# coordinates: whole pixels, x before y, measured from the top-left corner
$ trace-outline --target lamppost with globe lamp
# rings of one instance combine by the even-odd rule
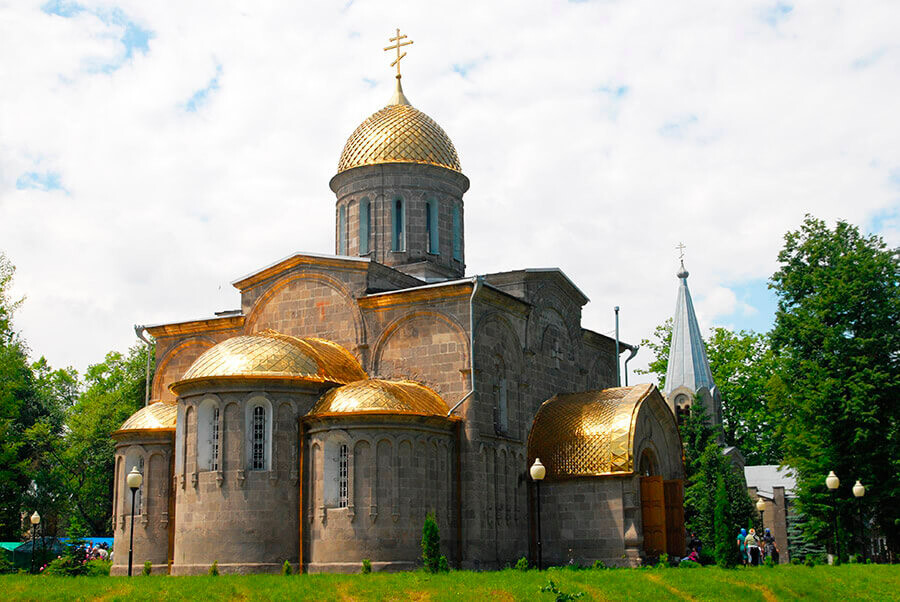
[[[832,495],[833,501],[833,522],[834,546],[837,562],[840,563],[840,555],[838,535],[837,530],[838,521],[837,506],[837,498],[836,496],[840,481],[833,470],[831,470],[825,480],[826,486]]]
[[[40,514],[36,511],[31,515],[30,520],[32,527],[32,539],[31,562],[31,573],[34,573],[35,562],[36,545],[35,543],[36,533],[41,520]]]
[[[862,549],[862,554],[864,560],[866,555],[865,532],[865,525],[863,521],[862,510],[862,498],[865,494],[866,490],[859,480],[857,480],[852,489],[854,497],[857,498],[857,502],[860,526],[860,542]]]
[[[765,530],[764,518],[765,502],[762,497],[758,497],[756,504],[756,508],[760,514],[760,518],[763,531]]]
[[[136,493],[142,483],[142,474],[137,470],[137,466],[134,466],[131,472],[127,475],[126,482],[132,493],[131,527],[129,546],[128,575],[130,578],[132,575],[133,553],[133,541],[134,521],[135,503]]]
[[[530,475],[536,486],[537,514],[537,543],[538,571],[542,570],[542,554],[541,533],[540,510],[540,483],[544,478],[546,474],[546,467],[541,463],[539,458],[535,458],[535,461],[530,468]]]

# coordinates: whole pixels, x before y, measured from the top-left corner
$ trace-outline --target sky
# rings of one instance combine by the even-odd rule
[[[770,329],[776,302],[767,286],[786,232],[797,228],[807,212],[831,223],[840,218],[900,245],[900,3],[893,1],[534,2],[530,1],[156,2],[0,1],[0,249],[17,268],[13,293],[26,298],[14,321],[36,357],[44,355],[54,367],[84,368],[136,343],[132,325],[182,321],[241,306],[232,280],[295,252],[333,253],[334,197],[328,187],[344,143],[358,124],[389,101],[394,80],[385,46],[397,26],[414,41],[403,63],[404,90],[411,103],[437,121],[453,140],[472,185],[465,197],[467,274],[559,266],[590,299],[583,312],[584,327],[612,335],[619,305],[622,339],[637,344],[674,311],[680,241],[701,328]],[[640,368],[652,359],[645,349],[629,366]]]

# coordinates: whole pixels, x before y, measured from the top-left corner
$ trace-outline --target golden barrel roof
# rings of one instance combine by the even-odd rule
[[[631,473],[634,469],[633,451],[635,422],[641,404],[656,388],[652,385],[631,386],[555,396],[541,405],[535,417],[528,440],[529,465],[538,457],[546,468],[548,478],[559,478],[621,474]]]
[[[391,381],[376,379],[367,379],[352,383],[330,390],[324,394],[310,412],[309,416],[368,413],[377,414],[400,414],[438,416],[446,417],[450,409],[438,393],[426,386],[412,381]]]
[[[187,383],[215,379],[275,379],[322,383],[344,384],[366,378],[366,374],[355,357],[338,344],[323,339],[311,338],[302,339],[267,330],[255,334],[237,336],[226,340],[209,349],[197,358],[180,380],[170,386],[175,390]]]
[[[453,143],[441,127],[428,116],[410,105],[403,94],[398,79],[398,89],[390,104],[372,115],[357,127],[346,143],[339,161],[338,173],[360,166],[395,163],[427,164],[446,168],[457,172],[461,171],[458,155]]]
[[[142,408],[129,417],[113,435],[119,435],[131,432],[162,432],[175,430],[176,422],[177,404],[173,402],[156,402]]]

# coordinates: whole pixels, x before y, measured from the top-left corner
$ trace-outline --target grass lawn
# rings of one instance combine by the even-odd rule
[[[584,592],[583,600],[741,600],[895,600],[900,599],[900,565],[844,565],[839,567],[819,566],[814,567],[794,566],[743,568],[727,571],[716,568],[677,569],[552,570],[546,571],[454,572],[432,576],[423,572],[361,575],[298,575],[287,577],[271,575],[201,577],[84,577],[76,578],[18,575],[0,576],[0,600],[173,600],[190,599],[199,601],[237,599],[284,600],[544,600],[552,602],[557,596],[539,591],[551,578],[566,593]]]

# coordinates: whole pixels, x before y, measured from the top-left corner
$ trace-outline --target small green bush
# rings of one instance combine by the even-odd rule
[[[441,555],[438,562],[438,572],[449,572],[450,569],[448,560],[445,555]]]
[[[8,560],[5,553],[0,552],[0,574],[8,574],[15,573],[16,569],[13,563]]]
[[[369,574],[373,571],[372,570],[371,560],[367,558],[362,560],[362,566],[361,573],[364,574]]]
[[[602,560],[598,559],[596,560],[595,560],[592,566],[593,569],[606,569],[608,568]]]
[[[152,571],[152,565],[151,561],[147,560],[149,561],[145,561],[143,566],[142,575],[146,576],[150,576]]]
[[[774,568],[775,564],[774,559],[770,556],[766,556],[763,564],[767,567],[770,568]]]
[[[793,557],[792,559],[791,557],[790,564],[793,565],[801,565],[802,563],[801,559],[798,557]]]
[[[438,526],[435,517],[433,513],[429,513],[426,517],[423,525],[421,545],[423,562],[426,570],[432,573],[440,572],[440,535]]]
[[[212,565],[210,567],[208,571],[208,575],[211,576],[219,576],[219,572],[218,565],[217,561],[214,561]]]
[[[682,560],[679,564],[679,568],[691,569],[694,568],[701,568],[701,565],[699,563],[689,560]]]
[[[86,570],[84,575],[91,577],[98,576],[109,576],[112,563],[110,560],[97,559],[91,560],[86,563]],[[145,571],[146,569],[146,563],[145,565]]]
[[[808,567],[813,567],[816,565],[816,561],[813,555],[810,554],[806,556],[804,561],[804,565]]]
[[[551,593],[556,594],[555,602],[568,602],[580,598],[584,596],[584,592],[569,593],[561,591],[551,579],[546,585],[541,587],[540,591],[546,593]]]
[[[282,568],[281,574],[284,576],[291,576],[293,573],[293,571],[289,561],[286,560],[283,565]]]
[[[526,557],[524,556],[517,560],[514,568],[520,571],[525,571],[529,570],[529,563]]]
[[[842,562],[840,555],[837,554],[833,556],[833,566],[839,566],[843,563]]]
[[[669,564],[669,555],[664,552],[660,554],[657,567],[660,568],[666,568]]]

